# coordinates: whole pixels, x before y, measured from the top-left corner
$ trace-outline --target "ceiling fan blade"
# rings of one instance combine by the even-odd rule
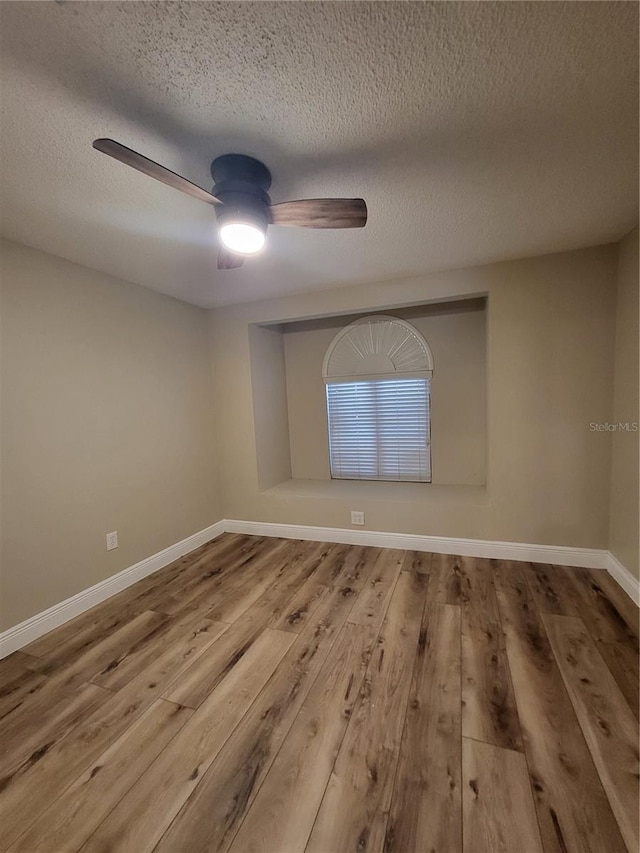
[[[367,221],[367,208],[363,199],[310,199],[285,202],[269,206],[272,224],[314,228],[350,228],[363,227]]]
[[[214,205],[221,204],[220,200],[208,192],[179,175],[123,145],[111,139],[96,139],[93,143],[94,148],[145,174],[197,199]]]
[[[243,264],[244,256],[239,254],[234,253],[223,247],[220,247],[217,260],[217,268],[224,270],[239,268]]]

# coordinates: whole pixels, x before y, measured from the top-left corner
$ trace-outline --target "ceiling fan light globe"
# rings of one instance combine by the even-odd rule
[[[222,243],[231,251],[240,254],[253,254],[257,253],[264,247],[266,240],[265,232],[257,226],[249,223],[241,222],[228,222],[221,226],[219,232]]]

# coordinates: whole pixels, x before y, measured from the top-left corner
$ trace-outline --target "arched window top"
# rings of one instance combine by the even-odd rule
[[[433,369],[433,358],[429,347],[422,335],[406,321],[390,316],[378,315],[360,319],[347,326],[338,333],[327,350],[323,365],[323,377],[326,383],[349,382],[367,379],[404,378],[431,378]]]

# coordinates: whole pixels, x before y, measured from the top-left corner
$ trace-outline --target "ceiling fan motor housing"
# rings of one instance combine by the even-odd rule
[[[271,185],[271,174],[265,165],[259,161],[246,155],[236,154],[226,154],[215,159],[210,169],[215,183],[212,192],[223,203],[216,210],[217,219],[221,225],[229,221],[246,221],[252,224],[260,224],[264,230],[270,221],[269,209],[270,199],[267,191]]]

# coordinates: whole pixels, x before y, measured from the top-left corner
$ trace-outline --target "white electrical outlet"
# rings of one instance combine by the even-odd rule
[[[107,551],[109,551],[118,548],[118,536],[117,531],[113,531],[113,532],[106,534],[106,547]]]
[[[351,523],[354,525],[364,525],[365,522],[364,517],[364,512],[360,511],[351,511]]]

